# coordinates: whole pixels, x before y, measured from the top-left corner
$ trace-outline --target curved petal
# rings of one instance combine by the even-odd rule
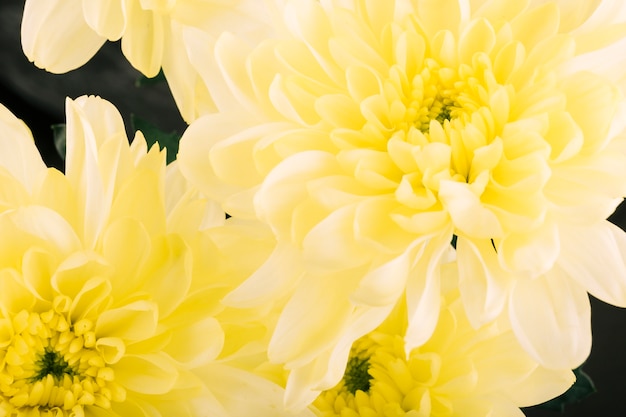
[[[82,66],[98,51],[106,39],[93,31],[85,21],[80,0],[26,0],[21,28],[22,49],[29,60],[39,67],[54,73],[64,73]]]
[[[446,252],[451,249],[449,242],[452,234],[450,229],[437,236],[431,237],[427,242],[422,252],[417,255],[412,269],[409,274],[406,290],[406,297],[408,321],[405,337],[405,350],[407,354],[414,348],[421,345],[429,339],[434,331],[439,317],[441,298],[441,265],[446,256]]]
[[[221,364],[212,363],[195,371],[205,382],[209,390],[226,410],[228,416],[282,417],[314,417],[313,413],[307,409],[297,412],[285,409],[284,402],[284,389],[267,379],[240,369]],[[244,400],[241,396],[242,392],[247,393]]]
[[[299,251],[292,246],[286,244],[282,244],[277,246],[268,259],[248,278],[238,287],[226,296],[223,301],[226,305],[243,308],[248,307],[254,307],[269,303],[286,295],[302,275],[301,265],[299,261],[300,257]],[[279,275],[275,271],[281,271]]]
[[[349,298],[362,274],[361,270],[355,271],[343,271],[339,273],[319,275],[307,275],[303,277],[281,314],[269,345],[268,352],[270,360],[274,362],[285,363],[288,368],[294,368],[304,365],[312,360],[334,344],[345,330],[354,308]],[[334,292],[328,293],[327,288],[332,288]]]
[[[514,333],[524,349],[542,365],[549,369],[575,369],[588,357],[591,347],[591,310],[588,296],[584,289],[567,277],[554,270],[549,273],[533,280],[519,279],[513,285],[509,301],[509,315]]]
[[[119,383],[126,388],[139,393],[151,395],[156,395],[168,393],[176,384],[178,377],[178,370],[169,358],[164,354],[152,354],[134,355],[126,354],[113,367],[115,374],[115,381]]]
[[[626,307],[626,233],[607,221],[602,224],[591,227],[563,227],[560,231],[560,237],[562,248],[562,254],[557,261],[557,265],[591,294],[605,302],[621,307]]]
[[[166,17],[149,10],[142,9],[138,1],[129,2],[128,19],[127,28],[122,39],[122,51],[130,63],[147,77],[151,78],[157,75],[162,65],[163,50],[165,42],[165,38],[169,35],[170,30],[167,26]]]
[[[98,318],[96,325],[95,332],[98,337],[105,336],[118,337],[131,340],[140,340],[148,338],[154,335],[158,324],[158,312],[156,304],[152,302],[140,300],[128,304],[122,307],[105,311]]]
[[[175,330],[172,338],[165,349],[174,359],[187,365],[196,366],[211,361],[217,357],[222,350],[224,343],[224,333],[218,321],[211,316],[199,321],[195,318],[190,318],[190,324],[180,329]]]
[[[120,39],[123,34],[126,27],[126,15],[125,2],[121,0],[83,0],[82,5],[85,21],[96,33],[112,41]]]
[[[502,269],[498,261],[498,254],[488,239],[477,241],[459,237],[457,241],[457,251],[459,282],[461,297],[469,320],[474,328],[478,328],[484,324],[493,320],[500,314],[506,302],[506,295],[510,286],[510,273]]]
[[[190,60],[187,50],[184,46],[184,29],[177,21],[172,21],[169,35],[164,38],[165,45],[163,49],[162,68],[172,95],[184,120],[189,123],[202,115],[215,112],[216,107],[205,85]]]

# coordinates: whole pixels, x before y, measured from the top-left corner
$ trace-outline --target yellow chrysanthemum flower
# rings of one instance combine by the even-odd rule
[[[357,340],[352,346],[342,379],[338,385],[321,393],[311,407],[319,417],[440,417],[525,416],[519,407],[531,406],[553,398],[567,390],[576,379],[571,370],[549,370],[538,365],[519,345],[509,326],[504,323],[491,323],[478,329],[471,328],[459,299],[455,299],[443,306],[440,320],[431,339],[425,344],[406,353],[403,335],[407,325],[403,315],[392,314],[381,327]]]
[[[81,67],[98,51],[104,42],[121,40],[122,51],[132,66],[148,77],[155,77],[162,68],[183,118],[188,122],[213,109],[213,103],[189,61],[183,40],[185,29],[195,28],[206,32],[206,36],[213,39],[224,30],[240,33],[255,41],[266,36],[271,30],[265,22],[268,12],[261,1],[250,0],[72,0],[26,0],[21,29],[22,44],[25,55],[39,67],[54,73],[62,73]]]
[[[187,184],[174,163],[166,167],[165,153],[155,146],[148,151],[140,131],[129,146],[120,114],[111,104],[97,97],[85,97],[67,101],[67,175],[44,165],[26,126],[1,106],[0,171],[0,415],[10,417],[41,416],[228,416],[218,397],[209,392],[203,372],[223,353],[225,329],[218,316],[226,314],[219,300],[257,267],[273,247],[262,245],[245,260],[235,259],[237,247],[251,248],[257,246],[254,228],[224,224],[224,212]],[[245,346],[245,334],[236,342]],[[228,369],[228,363],[222,363],[222,374]],[[237,322],[225,316],[225,323]]]
[[[179,156],[182,173],[234,216],[260,218],[270,225],[280,241],[270,261],[226,299],[231,305],[251,305],[282,297],[290,298],[279,321],[269,351],[270,358],[294,370],[307,367],[321,379],[339,350],[380,324],[400,297],[406,295],[409,317],[407,347],[416,347],[428,339],[436,323],[439,309],[439,262],[452,241],[456,242],[462,299],[473,326],[480,327],[508,309],[517,337],[529,353],[546,366],[574,368],[588,356],[591,340],[587,291],[612,304],[626,306],[626,235],[605,221],[626,193],[626,160],[624,148],[624,29],[625,5],[611,1],[417,0],[413,1],[305,0],[287,2],[282,24],[290,30],[252,49],[232,35],[222,35],[212,53],[190,41],[190,54],[220,110],[193,123],[182,138]],[[221,73],[201,70],[215,59]]]

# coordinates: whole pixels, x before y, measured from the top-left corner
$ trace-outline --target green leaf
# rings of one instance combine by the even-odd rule
[[[590,395],[596,392],[596,389],[594,384],[590,377],[582,370],[582,365],[573,371],[576,377],[576,381],[566,392],[555,398],[537,406],[539,408],[560,411],[562,414],[565,410],[565,406],[579,402]]]
[[[181,135],[175,131],[168,133],[164,132],[153,124],[131,113],[131,122],[134,130],[140,130],[143,134],[149,147],[153,146],[155,143],[159,143],[160,149],[166,149],[167,155],[167,162],[168,164],[175,160],[178,152],[179,143]]]
[[[60,156],[62,160],[65,160],[66,154],[66,124],[55,124],[50,126],[53,132],[53,140],[56,150]]]
[[[166,79],[162,70],[160,70],[158,74],[155,76],[151,78],[149,78],[143,75],[143,74],[138,77],[135,81],[135,86],[138,87],[143,87],[155,85],[166,81]]]

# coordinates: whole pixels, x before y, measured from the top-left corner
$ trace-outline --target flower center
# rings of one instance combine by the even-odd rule
[[[343,380],[345,387],[351,394],[355,394],[355,392],[359,390],[367,393],[370,388],[370,383],[371,377],[368,372],[369,368],[369,357],[359,356],[353,356],[349,359]]]
[[[46,349],[41,357],[36,363],[38,371],[34,377],[32,383],[51,375],[57,380],[62,380],[64,374],[71,376],[73,375],[74,371],[59,353],[47,347]]]
[[[68,312],[70,304],[66,298],[58,296],[54,301],[52,309],[41,313],[23,310],[11,318],[0,319],[0,415],[39,415],[47,410],[60,417],[84,415],[83,406],[97,406],[109,410],[112,401],[123,401],[125,397],[125,390],[114,382],[115,377],[113,369],[108,366],[102,353],[98,348],[98,341],[93,330],[94,324],[91,320],[83,319],[71,323]]]
[[[351,351],[344,376],[337,386],[320,394],[314,403],[318,416],[329,417],[336,417],[349,415],[354,417],[400,415],[417,411],[417,415],[449,415],[450,407],[437,393],[436,385],[439,377],[440,357],[430,352],[422,353],[416,348],[407,359],[404,350],[404,342],[401,336],[375,332],[356,341]]]

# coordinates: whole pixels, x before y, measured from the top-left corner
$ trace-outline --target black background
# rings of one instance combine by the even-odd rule
[[[64,96],[75,98],[84,94],[99,95],[115,104],[124,117],[128,132],[132,136],[129,120],[131,111],[167,132],[174,130],[183,132],[185,125],[178,113],[165,83],[139,88],[134,85],[140,74],[131,68],[120,52],[119,43],[107,43],[89,63],[79,69],[63,75],[50,74],[36,68],[23,56],[19,39],[23,0],[0,0],[0,102],[10,109],[15,115],[24,120],[31,129],[42,154],[48,165],[63,169],[63,162],[54,149],[50,125],[64,123]],[[564,413],[533,407],[524,411],[528,417],[619,417],[626,416],[626,310],[608,305],[592,298],[593,349],[583,369],[595,383],[597,392],[577,403],[567,406]],[[612,217],[612,221],[624,229],[626,224],[626,209],[623,204]]]

